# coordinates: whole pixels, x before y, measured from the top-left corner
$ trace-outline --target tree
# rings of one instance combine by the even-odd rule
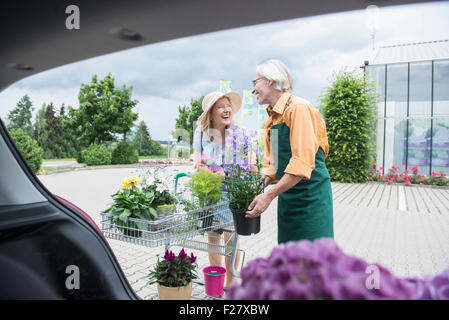
[[[55,111],[54,105],[51,101],[48,105],[44,104],[40,110],[38,110],[34,126],[34,136],[39,145],[42,147],[44,154],[44,158],[62,158],[76,155],[76,150],[73,146],[72,138],[70,136],[70,130],[64,130],[62,122],[62,118],[64,114],[65,107],[62,105],[58,115]]]
[[[136,134],[134,140],[134,144],[138,151],[139,155],[144,156],[146,156],[151,155],[152,151],[151,137],[147,126],[145,122],[141,121],[138,126]]]
[[[126,140],[126,134],[129,133],[138,117],[137,113],[132,112],[132,108],[139,102],[131,99],[131,95],[132,87],[123,86],[120,89],[115,87],[114,78],[109,74],[102,80],[98,81],[97,76],[93,76],[91,83],[87,84],[82,84],[78,97],[80,105],[78,109],[70,107],[66,123],[75,130],[79,142],[85,145],[89,145],[93,143],[98,144],[115,140],[115,134],[122,134]]]
[[[202,107],[202,103],[204,96],[199,99],[191,99],[190,106],[179,106],[178,111],[179,109],[179,114],[176,120],[176,129],[186,129],[189,133],[190,143],[194,142],[193,141],[193,130],[194,124],[202,113],[203,112]],[[179,143],[179,138],[178,141]]]
[[[42,160],[43,152],[36,141],[32,138],[23,130],[19,128],[12,128],[9,132],[16,145],[31,168],[36,174],[41,166]]]
[[[26,94],[21,98],[17,104],[17,106],[8,113],[7,118],[9,123],[8,126],[8,130],[11,130],[13,128],[17,128],[22,129],[25,133],[31,137],[33,136],[33,129],[31,121],[33,108],[32,103],[28,95]]]
[[[329,152],[326,160],[326,164],[332,180],[342,182],[366,182],[369,178],[369,173],[372,168],[375,152],[374,138],[376,115],[375,105],[377,101],[374,85],[367,80],[363,75],[359,75],[354,71],[350,72],[343,70],[334,76],[335,78],[330,88],[326,89],[325,94],[321,99],[323,111],[327,129],[329,145]]]
[[[162,147],[162,146],[158,141],[152,140],[151,143],[152,146],[151,147],[152,152],[151,155],[166,156],[166,148]]]

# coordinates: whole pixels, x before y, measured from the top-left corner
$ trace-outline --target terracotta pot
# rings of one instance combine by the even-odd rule
[[[158,284],[157,286],[159,298],[161,300],[190,300],[192,289],[192,283],[191,281],[188,285],[180,287],[168,287]]]

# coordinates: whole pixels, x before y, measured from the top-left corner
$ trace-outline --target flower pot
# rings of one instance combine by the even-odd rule
[[[231,209],[231,211],[233,215],[234,224],[236,232],[240,235],[247,235],[256,234],[260,232],[260,225],[261,217],[259,216],[255,218],[245,218],[246,212],[246,210],[235,209]]]
[[[159,230],[169,228],[171,225],[169,221],[173,219],[166,219],[169,217],[174,214],[175,214],[177,209],[175,204],[170,204],[172,205],[161,205],[156,207],[157,215],[155,228],[154,232]]]
[[[213,219],[214,215],[213,212],[207,211],[203,212],[198,213],[199,217],[198,225],[198,229],[206,230],[206,231],[211,229],[213,223]]]
[[[157,215],[158,219],[162,219],[167,217],[175,213],[176,213],[176,205],[174,204],[170,204],[172,205],[160,205],[156,207]]]
[[[157,285],[158,295],[160,300],[190,300],[192,289],[192,283],[191,281],[188,285],[180,287],[168,287],[158,284]]]
[[[138,238],[142,236],[142,231],[138,229],[138,226],[133,222],[132,221],[128,221],[126,224],[120,221],[121,222],[116,222],[117,227],[122,231],[125,236],[129,237]]]
[[[224,284],[226,272],[225,268],[218,266],[208,266],[203,269],[204,278],[205,284],[205,289],[206,295],[211,296],[222,296],[224,289]]]

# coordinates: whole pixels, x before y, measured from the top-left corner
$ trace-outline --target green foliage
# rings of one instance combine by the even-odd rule
[[[38,172],[42,162],[42,158],[43,154],[42,148],[40,148],[37,142],[33,139],[23,130],[19,128],[14,128],[8,131],[20,151],[34,172]]]
[[[359,75],[354,71],[350,72],[343,70],[334,76],[335,78],[330,88],[325,91],[325,95],[321,99],[322,103],[321,107],[325,117],[329,144],[329,153],[326,159],[326,164],[332,180],[342,182],[368,182],[375,155],[375,105],[377,101],[374,85],[367,80],[363,75]]]
[[[158,178],[156,178],[152,184],[144,186],[142,189],[145,192],[153,194],[153,201],[152,205],[155,209],[157,206],[164,205],[171,205],[176,203],[176,199],[174,195],[171,194],[167,188],[167,186]]]
[[[141,189],[135,184],[131,183],[131,184],[120,190],[111,196],[113,203],[104,212],[108,213],[117,224],[119,226],[125,226],[128,222],[128,218],[135,218],[145,220],[155,220],[157,213],[153,206],[154,193],[148,192]],[[146,229],[146,224],[137,223],[137,228]]]
[[[96,75],[94,75],[90,84],[82,84],[78,97],[80,105],[78,109],[69,108],[69,113],[65,121],[75,132],[79,142],[85,145],[89,145],[93,143],[99,144],[114,140],[114,134],[120,134],[125,135],[131,130],[138,115],[132,112],[132,108],[137,104],[137,100],[131,100],[131,95],[132,87],[128,87],[124,86],[120,89],[115,87],[114,78],[109,74],[102,80],[98,81]]]
[[[154,140],[152,140],[151,143],[151,148],[152,152],[151,155],[153,155],[166,156],[167,154],[166,148],[165,148],[158,142]]]
[[[145,122],[141,121],[138,126],[136,134],[134,140],[134,144],[137,149],[139,155],[142,156],[148,156],[152,154],[152,143],[150,134],[147,126]]]
[[[199,203],[199,207],[204,207],[216,204],[221,197],[222,193],[221,189],[222,181],[221,174],[213,172],[209,170],[200,170],[193,175],[191,180],[188,184],[193,196],[197,198]]]
[[[17,104],[17,106],[8,113],[7,118],[9,123],[8,126],[8,131],[14,128],[18,128],[23,130],[28,136],[33,137],[33,130],[31,121],[33,108],[32,103],[28,95],[24,95]]]
[[[193,140],[193,128],[194,124],[202,113],[203,112],[202,107],[202,103],[204,96],[199,99],[191,99],[190,106],[179,106],[178,111],[179,109],[179,114],[176,120],[176,129],[183,129],[189,131],[190,144]]]
[[[84,161],[85,164],[89,166],[94,165],[107,165],[111,164],[111,160],[112,156],[111,151],[104,145],[91,144],[87,149],[82,150],[82,157]]]
[[[257,195],[263,193],[264,189],[264,179],[260,173],[260,164],[259,169],[256,173],[246,169],[239,165],[235,165],[231,170],[226,170],[225,183],[227,190],[231,209],[245,210],[246,211],[249,205]]]
[[[111,163],[114,164],[128,164],[137,163],[139,159],[138,153],[134,146],[131,143],[127,142],[119,142],[113,150],[112,152],[112,156]]]
[[[34,126],[34,137],[42,148],[44,153],[44,158],[49,159],[72,157],[76,155],[75,139],[70,136],[71,132],[70,130],[65,130],[62,119],[64,115],[65,109],[63,104],[59,110],[59,114],[56,113],[53,104],[51,101],[48,105],[44,104],[41,109],[38,110]]]

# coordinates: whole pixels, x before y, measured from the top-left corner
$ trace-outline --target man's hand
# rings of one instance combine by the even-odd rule
[[[282,193],[286,191],[295,185],[302,180],[302,176],[297,176],[285,173],[281,180],[272,187],[267,191],[255,197],[249,206],[245,218],[254,218],[261,215],[268,207],[273,199]],[[267,180],[268,177],[266,176],[264,181],[271,181],[271,179]]]
[[[254,199],[249,206],[245,217],[248,218],[254,218],[260,216],[268,207],[273,199],[273,197],[267,192],[265,192],[255,197]]]

